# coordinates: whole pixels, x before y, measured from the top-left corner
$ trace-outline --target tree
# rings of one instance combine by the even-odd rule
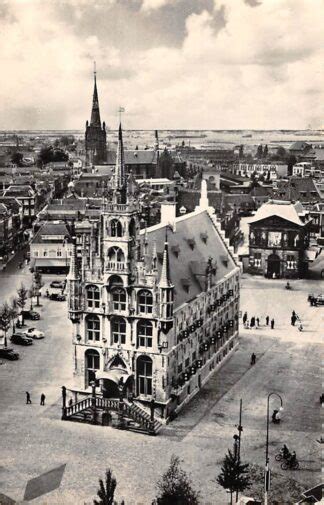
[[[185,471],[181,469],[179,458],[172,454],[170,465],[168,469],[157,483],[158,495],[156,499],[153,503],[156,505],[198,505],[199,493],[194,490],[191,482]]]
[[[105,484],[102,479],[99,479],[99,488],[97,494],[100,500],[93,500],[94,505],[117,505],[117,503],[114,499],[114,494],[117,486],[117,482],[110,469],[107,469],[106,472]],[[120,505],[125,505],[123,500]]]
[[[266,158],[267,158],[268,154],[268,147],[266,144],[264,147],[263,153],[263,157]]]
[[[39,300],[40,294],[40,290],[44,285],[44,283],[42,281],[42,276],[40,272],[36,270],[36,271],[34,274],[34,279],[35,293],[37,300],[36,306],[37,304],[38,308],[40,305]]]
[[[28,291],[25,287],[23,283],[22,283],[20,287],[17,291],[18,297],[17,301],[18,305],[21,309],[24,309],[28,296]]]
[[[286,157],[286,151],[284,147],[280,146],[281,147],[278,147],[277,151],[277,155],[279,158],[280,159],[285,159]]]
[[[19,152],[14,152],[11,157],[11,162],[19,167],[21,167],[23,163],[23,154]]]
[[[292,175],[293,171],[293,166],[296,164],[297,160],[296,156],[294,155],[289,155],[287,159],[287,175],[290,176]]]
[[[260,144],[257,149],[257,158],[261,159],[263,156],[263,149],[261,144]]]
[[[52,145],[48,145],[42,147],[38,157],[38,165],[41,166],[45,165],[51,162],[55,162],[66,161],[68,160],[68,154],[66,153],[61,149],[57,147],[54,148]]]
[[[17,317],[19,312],[19,308],[17,298],[13,298],[11,302],[10,309],[10,315],[12,323],[12,329],[13,335],[15,331],[15,327],[16,319]]]
[[[239,159],[245,158],[244,157],[244,146],[242,145],[240,145],[239,150]]]
[[[217,481],[224,489],[229,490],[232,504],[232,498],[234,492],[242,492],[251,486],[251,483],[248,470],[249,464],[242,464],[237,456],[233,454],[229,449],[228,452],[223,461],[223,465],[221,468],[221,473],[217,477]]]
[[[4,346],[7,347],[7,331],[9,330],[10,326],[11,315],[10,314],[10,308],[7,302],[5,302],[1,308],[0,311],[0,326],[4,333]]]

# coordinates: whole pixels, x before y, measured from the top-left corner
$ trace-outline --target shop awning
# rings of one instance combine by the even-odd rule
[[[96,379],[100,380],[101,379],[105,379],[110,380],[114,382],[118,385],[120,381],[121,377],[123,379],[124,385],[128,379],[133,374],[129,374],[126,370],[118,369],[111,369],[113,370],[103,371],[97,371],[96,374]]]

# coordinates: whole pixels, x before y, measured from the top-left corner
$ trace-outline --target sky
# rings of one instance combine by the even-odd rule
[[[114,130],[118,124],[118,106],[124,107],[123,128],[146,129],[283,129],[324,128],[324,0],[0,0],[0,61],[1,75],[0,98],[0,129],[84,129],[86,120],[90,119],[93,84],[93,61],[96,61],[101,118]]]

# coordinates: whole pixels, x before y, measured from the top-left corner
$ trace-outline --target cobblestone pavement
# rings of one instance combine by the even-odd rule
[[[189,472],[196,487],[201,490],[201,503],[206,504],[224,505],[227,501],[226,493],[213,481],[219,472],[222,459],[232,442],[238,421],[239,399],[243,400],[242,460],[263,466],[266,422],[266,400],[268,393],[273,391],[282,395],[284,404],[282,425],[270,427],[270,462],[272,469],[282,475],[279,464],[274,461],[274,455],[283,442],[296,450],[301,466],[299,472],[286,472],[287,476],[295,478],[307,488],[320,480],[320,445],[316,442],[321,430],[319,396],[321,388],[320,366],[322,349],[321,334],[324,318],[324,307],[312,308],[306,302],[308,291],[319,291],[320,284],[302,281],[292,282],[293,289],[290,293],[284,289],[284,282],[246,277],[242,284],[242,311],[261,318],[262,325],[267,314],[276,320],[274,331],[264,325],[255,330],[241,330],[240,346],[232,357],[183,411],[179,417],[155,437],[60,420],[60,387],[68,381],[72,367],[72,356],[70,326],[64,315],[65,303],[42,300],[42,320],[36,325],[46,330],[47,337],[29,348],[18,348],[23,358],[18,362],[9,362],[0,367],[1,456],[0,479],[0,492],[18,500],[22,499],[27,481],[64,464],[66,468],[60,489],[32,501],[36,504],[78,504],[91,503],[98,486],[98,478],[103,476],[107,467],[111,467],[118,481],[116,497],[120,501],[123,497],[128,505],[150,504],[155,492],[155,483],[168,466],[171,455],[176,453],[183,461],[183,468]],[[300,332],[290,325],[290,314],[293,309],[301,318],[306,331]],[[31,391],[33,405],[25,405],[25,390]],[[46,393],[47,404],[44,408],[39,405],[40,392]],[[256,366],[250,367],[250,356],[253,351],[257,356]],[[271,403],[271,409],[277,406],[275,397]]]

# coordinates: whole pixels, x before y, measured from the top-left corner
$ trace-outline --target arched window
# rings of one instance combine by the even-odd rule
[[[140,356],[137,360],[137,386],[138,394],[145,395],[152,395],[152,359],[147,356]]]
[[[94,285],[92,285],[86,287],[86,294],[87,306],[90,308],[99,308],[100,304],[100,292],[98,287]]]
[[[112,319],[111,324],[111,331],[113,342],[114,343],[125,344],[126,342],[126,322],[124,318],[118,317],[116,317]]]
[[[89,386],[91,382],[95,380],[95,376],[96,370],[100,369],[100,356],[98,351],[92,349],[88,349],[85,353],[85,361],[86,379],[85,377],[86,387],[88,387]]]
[[[140,290],[138,294],[138,308],[139,312],[147,314],[151,314],[153,310],[153,297],[151,292],[147,290]]]
[[[124,289],[122,288],[116,287],[112,289],[112,294],[113,310],[126,310],[126,294]]]
[[[122,237],[123,234],[122,225],[117,219],[113,219],[110,224],[110,233],[112,237]]]
[[[129,224],[129,233],[130,237],[135,237],[136,231],[136,226],[134,218],[133,220],[132,218]]]
[[[152,343],[153,327],[151,321],[147,321],[143,320],[145,321],[140,321],[137,326],[137,332],[138,346],[143,347],[152,347]]]
[[[86,318],[86,325],[87,339],[90,340],[95,341],[99,341],[100,339],[100,321],[98,316],[94,315],[88,315]]]
[[[142,289],[142,291],[139,291],[137,301],[138,299],[138,310],[143,314],[152,314],[153,310],[153,296],[151,292],[145,289]]]
[[[108,251],[108,257],[110,261],[119,262],[124,262],[125,259],[123,251],[118,247],[110,247]]]

